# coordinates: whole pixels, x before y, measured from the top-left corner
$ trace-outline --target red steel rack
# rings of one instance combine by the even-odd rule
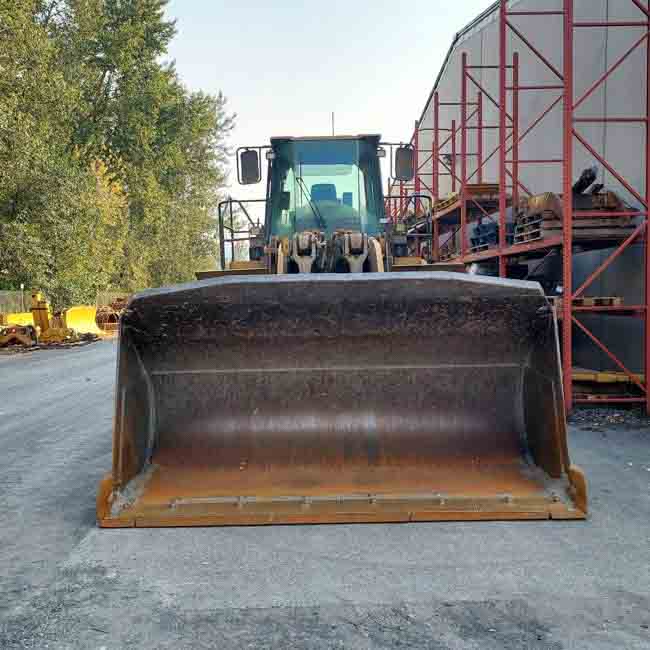
[[[460,234],[460,248],[456,260],[465,264],[496,259],[501,277],[507,277],[509,258],[543,254],[552,248],[561,251],[564,296],[573,298],[562,300],[561,329],[565,403],[569,411],[574,403],[643,403],[650,414],[650,393],[647,382],[650,375],[650,237],[648,231],[650,194],[650,9],[639,0],[624,0],[638,8],[639,20],[575,20],[573,0],[563,0],[562,9],[528,11],[511,9],[508,0],[499,0],[499,65],[474,66],[465,52],[461,56],[461,97],[443,101],[435,88],[432,97],[433,127],[424,129],[417,121],[411,141],[416,151],[418,163],[414,182],[410,186],[389,184],[388,212],[394,218],[404,215],[410,193],[429,192],[435,205],[440,205],[440,177],[449,175],[452,193],[458,194],[458,199],[433,212],[434,258],[439,260],[442,229]],[[507,240],[506,215],[509,206],[518,206],[520,196],[533,194],[520,180],[520,168],[525,165],[557,165],[562,171],[563,228],[558,235],[522,244],[509,244]],[[644,114],[622,117],[580,115],[580,108],[635,52],[643,48],[645,52],[646,97]],[[626,306],[576,306],[576,301],[629,246],[640,241],[645,245],[643,304]],[[637,387],[639,396],[593,395],[574,397],[572,380],[573,358],[573,338],[576,331],[582,332]],[[576,210],[573,203],[574,155],[577,147],[583,147],[638,203],[641,208],[626,212]],[[592,145],[581,131],[581,124],[637,124],[645,127],[644,143],[640,148],[640,163],[645,171],[645,189],[636,188]],[[574,78],[575,63],[580,54],[574,47],[574,32],[587,29],[632,30],[643,34],[584,91],[576,96]],[[574,246],[580,238],[573,229],[575,220],[609,218],[623,216],[636,217],[636,227],[631,234],[611,239],[612,252],[576,289],[573,278]],[[642,318],[644,322],[643,352],[645,379],[634,373],[578,317],[585,312]],[[485,166],[497,153],[499,158],[498,185],[499,242],[497,246],[476,253],[467,249],[467,224],[476,216],[491,218],[488,210],[495,197],[488,200],[472,195],[468,189],[471,183],[483,184]],[[523,159],[519,155],[521,142],[559,105],[563,111],[562,150],[556,157]],[[561,68],[553,64],[542,44],[535,43],[516,22],[518,16],[556,21],[562,32],[563,60]],[[509,38],[513,35],[551,74],[553,83],[525,83],[518,52],[509,52]],[[546,106],[525,130],[521,131],[520,96],[527,92],[543,93],[549,97]],[[475,72],[493,70],[498,76],[499,95],[495,98],[479,80]],[[441,106],[456,108],[458,115],[446,130],[440,126],[439,112]],[[483,134],[490,129],[499,130],[499,146],[485,155]],[[498,110],[498,124],[485,124],[484,107],[488,102]],[[431,150],[422,149],[426,133],[431,134]],[[423,171],[431,161],[431,172]],[[470,140],[476,144],[470,151]],[[422,153],[429,155],[421,161]]]

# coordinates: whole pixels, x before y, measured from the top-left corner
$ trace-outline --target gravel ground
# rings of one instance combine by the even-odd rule
[[[618,429],[622,428],[637,429],[650,429],[650,419],[643,408],[618,408],[602,406],[598,408],[592,408],[580,407],[575,409],[569,420],[570,424],[583,429],[598,431],[605,429]]]
[[[109,467],[115,344],[103,342],[87,347],[0,358],[0,390],[7,398],[0,405],[0,486],[4,506],[0,511],[0,648],[396,648],[485,649],[650,648],[650,429],[647,420],[608,421],[577,413],[570,434],[572,460],[583,467],[590,482],[591,516],[587,522],[450,523],[407,525],[305,526],[144,530],[99,530],[93,525],[96,482]]]

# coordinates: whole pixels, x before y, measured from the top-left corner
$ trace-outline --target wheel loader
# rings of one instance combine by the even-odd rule
[[[407,182],[413,175],[413,149],[382,142],[377,135],[349,137],[274,138],[268,147],[248,147],[238,151],[238,177],[243,184],[260,183],[262,156],[268,161],[264,221],[257,224],[246,210],[220,209],[221,270],[200,274],[197,282],[142,292],[132,297],[120,321],[112,469],[99,486],[96,517],[101,527],[135,527],[462,520],[573,520],[587,517],[587,487],[582,471],[570,463],[555,315],[538,284],[442,271],[431,259],[419,258],[410,238],[420,236],[403,228],[385,213],[379,160],[390,150],[391,175]],[[235,235],[247,231],[244,244]]]

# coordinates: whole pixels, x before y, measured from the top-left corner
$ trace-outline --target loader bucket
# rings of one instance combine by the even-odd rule
[[[96,308],[92,306],[75,306],[65,311],[65,326],[74,330],[80,334],[84,334],[88,333],[100,335],[104,333],[96,324]]]
[[[122,317],[119,345],[112,473],[99,486],[97,509],[101,527],[350,522],[391,522],[489,519],[580,519],[586,516],[586,487],[581,471],[569,464],[556,323],[539,284],[445,273],[349,274],[219,278],[139,294],[132,299]]]

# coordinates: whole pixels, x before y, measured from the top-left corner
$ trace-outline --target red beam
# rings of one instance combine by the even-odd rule
[[[562,239],[563,249],[563,284],[565,296],[571,296],[573,289],[573,270],[572,266],[573,240],[573,201],[572,197],[573,173],[573,140],[572,136],[574,79],[573,74],[574,55],[573,40],[573,0],[564,0],[564,29],[563,65],[564,71],[563,80],[565,85],[563,113],[563,182],[563,210],[564,214]],[[570,412],[573,405],[573,392],[572,373],[573,361],[572,338],[572,300],[563,300],[562,345],[562,363],[565,409]]]
[[[478,107],[477,144],[477,149],[478,157],[477,161],[478,181],[479,184],[483,182],[483,131],[484,127],[483,122],[483,95],[479,92],[477,97]]]
[[[526,136],[551,112],[556,105],[562,101],[563,97],[561,94],[547,109],[545,109],[538,117],[519,137],[519,143],[521,143]],[[483,165],[487,164],[500,150],[500,144],[483,160]],[[506,135],[506,142],[512,139],[513,133],[511,132]],[[513,146],[506,150],[506,154],[511,152],[513,150]],[[476,170],[469,178],[470,182],[477,172]]]
[[[551,62],[525,37],[520,30],[515,27],[511,22],[506,19],[506,24],[543,63],[561,80],[563,80],[563,76]]]
[[[430,155],[426,157],[422,163],[421,162],[417,168],[418,173],[433,157],[433,152],[429,152],[428,150],[419,150],[419,153],[430,153]]]
[[[583,21],[579,22],[574,22],[574,28],[602,28],[625,27],[648,27],[648,22],[632,21]]]
[[[450,173],[446,174],[440,174],[446,176],[451,176],[452,180],[452,185],[453,183],[455,188],[455,182],[456,182],[460,183],[460,179],[443,160],[439,160],[440,164]],[[452,189],[453,192],[455,192],[455,189]]]
[[[550,248],[558,246],[562,244],[562,236],[557,236],[522,244],[514,245],[508,248],[504,251],[504,255],[511,256],[519,255],[523,253],[530,252],[546,248]]]
[[[512,145],[512,177],[513,183],[512,196],[513,216],[516,212],[519,205],[519,166],[520,162],[519,155],[519,146],[520,142],[519,133],[519,123],[520,119],[519,114],[519,73],[520,69],[519,62],[519,55],[517,51],[513,55],[513,85],[515,89],[512,93],[512,109],[513,115],[512,128],[513,132]]]
[[[507,13],[508,9],[507,0],[500,0],[499,29],[499,101],[502,108],[499,113],[499,181],[499,277],[503,278],[507,277],[507,261],[501,254],[507,246],[506,229],[506,212],[507,208],[506,185],[506,173],[507,169],[506,158],[506,146],[508,139],[506,119],[507,87]]]
[[[564,160],[560,159],[521,159],[517,161],[520,164],[562,164]],[[515,160],[507,160],[507,163],[511,164],[515,162]]]
[[[637,191],[633,189],[629,183],[583,138],[581,134],[574,129],[572,129],[572,133],[595,158],[620,182],[633,196],[647,208],[648,206],[645,199],[643,199]]]
[[[592,84],[574,104],[573,109],[574,111],[596,90],[601,86],[604,82],[631,54],[641,43],[649,37],[647,33],[634,43],[632,47],[625,52],[601,77]]]
[[[461,185],[460,189],[461,209],[461,242],[460,251],[462,256],[466,253],[467,237],[467,203],[466,199],[467,171],[467,110],[468,88],[467,80],[470,76],[467,72],[468,55],[463,51],[462,56],[461,106]]]
[[[428,186],[426,182],[424,180],[420,179],[420,183],[433,197],[433,192],[432,188]]]
[[[508,86],[506,90],[512,91],[516,90],[523,91],[534,91],[557,90],[564,90],[564,85],[514,85],[512,86]]]
[[[420,170],[419,161],[419,157],[420,153],[419,148],[419,122],[417,119],[414,124],[414,133],[413,137],[414,145],[414,151],[416,163],[415,168],[416,166],[414,181],[414,192],[416,195],[420,193],[420,179],[419,168]],[[414,212],[417,217],[418,210],[419,199],[415,198]]]
[[[590,211],[586,210],[579,210],[574,213],[574,218],[578,219],[585,218],[601,218],[624,217],[633,217],[644,216],[646,213],[642,211],[614,211],[594,210]]]
[[[475,205],[483,214],[484,216],[492,221],[494,221],[493,217],[489,214],[487,212],[476,200],[475,198],[471,197],[470,197],[469,201]]]
[[[447,168],[452,176],[452,193],[456,193],[456,140],[457,134],[456,125],[456,121],[452,120],[451,152],[451,169]]]
[[[532,252],[558,247],[562,245],[562,237],[558,235],[554,237],[542,239],[522,244],[514,245],[504,249],[501,254],[497,248],[491,249],[477,253],[473,253],[468,255],[463,258],[463,263],[468,263],[490,259],[501,258],[505,260],[508,257],[513,257]]]
[[[547,109],[542,112],[539,116],[522,134],[519,139],[519,143],[545,118],[553,109],[556,105],[562,101],[564,95],[560,95]],[[510,149],[506,152],[509,153]]]
[[[647,120],[645,125],[646,129],[645,148],[645,188],[646,222],[644,267],[645,279],[645,302],[644,343],[644,366],[646,386],[650,383],[650,232],[648,228],[648,222],[650,218],[648,211],[650,204],[650,27],[646,32],[646,116]],[[650,416],[650,391],[646,390],[646,413]],[[650,18],[650,12],[640,5],[637,0],[633,0],[634,4],[642,10]]]
[[[574,404],[592,404],[596,403],[607,404],[620,404],[643,403],[647,402],[645,398],[610,397],[606,396],[594,395],[589,397],[576,397],[574,400]]]
[[[645,306],[629,305],[613,305],[608,306],[573,306],[573,312],[585,312],[606,313],[610,313],[614,315],[627,312],[636,314],[645,313],[646,309]]]
[[[507,12],[506,16],[554,16],[552,15],[563,16],[565,11],[556,10],[558,11],[533,11],[531,10],[527,11],[524,10],[520,11],[511,11]]]
[[[434,125],[433,129],[432,158],[432,172],[433,176],[432,180],[433,190],[433,200],[434,206],[439,197],[439,123],[439,97],[438,92],[434,92],[434,106],[433,121]]]
[[[477,87],[479,91],[483,93],[487,98],[497,109],[497,110],[501,111],[500,104],[492,96],[492,95],[483,88],[480,83],[478,83],[470,73],[466,73],[466,77]],[[504,109],[506,115],[512,122],[512,116]]]
[[[574,119],[574,123],[647,123],[647,117],[578,117]]]
[[[529,196],[533,196],[532,191],[527,188],[520,180],[516,180],[516,186],[522,189]],[[514,177],[510,170],[506,169],[506,172],[511,179],[512,179],[514,184]],[[513,186],[513,190],[514,192],[514,188]]]

